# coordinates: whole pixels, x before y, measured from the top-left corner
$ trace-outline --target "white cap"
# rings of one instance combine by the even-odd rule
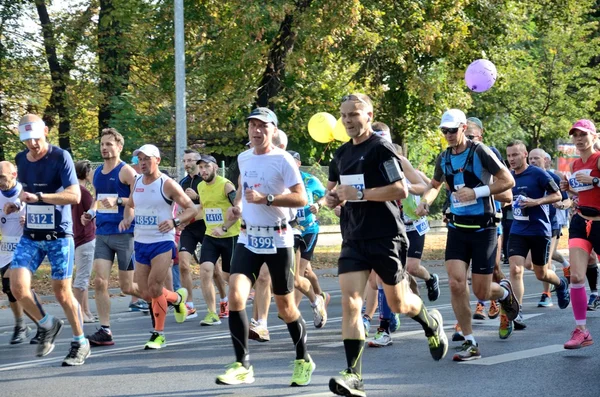
[[[385,131],[380,131],[374,130],[373,133],[381,137],[387,141],[391,143],[392,143],[392,140],[391,135],[389,132]]]
[[[22,124],[18,126],[21,141],[26,141],[32,139],[38,139],[42,138],[45,134],[45,123],[42,121],[37,121],[33,122],[29,122]]]
[[[458,128],[462,124],[466,124],[467,122],[465,113],[458,109],[449,109],[443,114],[439,128]]]
[[[160,158],[160,154],[159,149],[155,146],[150,144],[146,144],[141,147],[133,152],[133,156],[138,156],[139,153],[142,153],[149,157],[153,157]]]

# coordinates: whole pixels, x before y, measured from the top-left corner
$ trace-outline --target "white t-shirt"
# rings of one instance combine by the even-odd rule
[[[277,195],[282,194],[291,187],[303,183],[299,170],[290,154],[279,148],[275,148],[265,154],[259,155],[254,154],[254,149],[250,149],[238,155],[238,162],[240,170],[240,182],[243,194],[246,188],[252,189],[264,195],[272,194]],[[290,219],[293,212],[290,208],[248,203],[243,195],[242,200],[242,217],[248,230],[250,226],[273,227],[277,225],[285,225]],[[277,248],[292,247],[294,242],[292,229],[288,228],[286,232],[273,232],[274,241]],[[239,234],[238,243],[247,244],[247,232]]]
[[[172,201],[166,197],[164,190],[164,184],[170,178],[162,173],[159,178],[146,186],[143,182],[143,176],[138,176],[135,181],[133,195],[135,207],[134,211],[135,217],[134,241],[147,244],[175,240],[175,229],[171,229],[166,234],[159,231],[158,226],[162,221],[173,219],[173,210]]]
[[[25,215],[25,205],[23,205],[21,211],[7,215],[3,211],[4,205],[8,203],[14,203],[19,202],[18,198],[22,190],[21,184],[17,183],[16,188],[16,192],[12,197],[7,197],[0,191],[0,231],[2,235],[2,239],[0,243],[0,269],[7,265],[12,261],[14,250],[21,237],[23,232],[23,228],[20,223],[20,217]]]

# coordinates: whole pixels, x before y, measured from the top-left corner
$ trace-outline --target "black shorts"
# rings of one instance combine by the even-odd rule
[[[199,263],[201,264],[205,262],[216,263],[220,256],[222,260],[222,267],[223,271],[229,273],[232,260],[237,241],[237,236],[221,238],[217,238],[210,236],[205,236],[201,251]]]
[[[318,237],[318,233],[310,233],[303,236],[298,236],[298,240],[295,248],[300,250],[301,254],[301,258],[309,261],[311,260],[317,243]]]
[[[1,268],[0,269],[0,278],[4,278],[6,273],[10,268],[11,263],[8,263],[7,265]]]
[[[401,260],[401,250],[407,250],[408,242],[405,235],[399,235],[394,237],[364,240],[344,240],[342,246],[338,263],[338,273],[340,274],[358,271],[369,271],[374,270],[386,285],[396,285],[404,279],[405,270]]]
[[[569,228],[569,248],[580,248],[586,250],[589,254],[593,248],[593,250],[600,259],[600,221],[589,221],[577,214],[575,214],[571,220]]]
[[[421,259],[423,251],[425,240],[425,234],[421,236],[416,230],[407,232],[407,235],[409,242],[407,257],[412,258]]]
[[[552,236],[551,236],[552,238],[557,237],[557,238],[561,236],[561,230],[559,229],[552,229]]]
[[[193,255],[195,254],[196,248],[199,243],[202,245],[206,230],[205,222],[202,220],[198,220],[193,223],[187,226],[182,232],[180,237],[179,246],[179,252],[188,252]]]
[[[273,293],[276,295],[286,295],[294,291],[294,273],[295,269],[294,262],[295,257],[293,247],[283,248],[277,248],[276,254],[256,254],[246,248],[244,244],[237,243],[235,249],[231,264],[230,274],[243,274],[249,278],[254,285],[263,264],[267,264],[272,281]]]
[[[461,229],[449,226],[448,231],[445,258],[446,261],[451,260],[459,260],[468,264],[471,263],[472,273],[485,275],[492,274],[496,263],[497,243],[497,231],[495,227],[492,228],[480,229],[478,231]]]
[[[551,241],[551,237],[547,236],[534,236],[511,234],[508,243],[508,253],[509,258],[512,256],[520,256],[526,258],[530,250],[531,252],[531,256],[532,264],[538,266],[543,266],[547,264],[550,256]]]

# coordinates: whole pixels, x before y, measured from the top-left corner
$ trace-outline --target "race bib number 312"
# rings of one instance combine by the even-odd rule
[[[32,229],[51,230],[55,229],[55,205],[27,205],[26,210],[26,224],[27,228]]]

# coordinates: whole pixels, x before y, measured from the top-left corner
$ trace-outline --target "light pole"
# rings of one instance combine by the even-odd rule
[[[185,86],[185,48],[183,0],[174,0],[175,44],[175,72],[176,94],[176,152],[175,165],[177,169],[177,178],[180,179],[186,174],[182,161],[187,144],[186,111]]]

